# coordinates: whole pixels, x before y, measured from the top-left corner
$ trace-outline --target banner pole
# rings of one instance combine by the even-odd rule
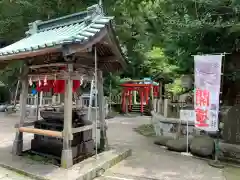
[[[218,116],[218,124],[217,137],[214,141],[215,147],[215,151],[214,160],[209,162],[209,165],[217,168],[224,168],[224,165],[219,161],[220,147],[219,149],[220,135],[220,129],[219,131],[220,124],[219,113],[220,115],[220,111],[219,109]],[[221,82],[221,89],[220,94],[221,98],[220,99],[222,99],[223,87],[224,78],[223,74],[224,76],[224,71],[225,59],[226,57],[224,56],[228,53],[223,53],[222,70],[221,77],[222,75]],[[219,105],[221,104],[221,100],[220,100]]]
[[[188,119],[187,122],[187,149],[186,147],[187,151],[186,151],[188,154],[188,150],[189,140],[189,131],[188,127],[189,129],[188,124]]]
[[[186,139],[187,143],[186,144],[186,152],[182,152],[181,154],[185,156],[192,156],[191,152],[190,154],[189,151],[189,125],[188,120],[190,119],[185,119],[187,120],[186,124],[187,128],[186,126],[187,130],[186,134],[187,132],[186,137],[187,135]]]

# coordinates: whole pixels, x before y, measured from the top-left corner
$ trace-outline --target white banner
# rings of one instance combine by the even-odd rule
[[[218,120],[219,104],[219,100],[221,80],[221,73],[222,59],[223,55],[206,55],[200,56],[196,55],[198,56],[194,56],[195,70],[195,88],[194,97],[195,119],[195,127],[203,130],[210,131],[218,131]]]

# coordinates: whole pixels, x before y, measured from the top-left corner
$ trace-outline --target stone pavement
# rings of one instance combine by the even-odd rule
[[[14,172],[1,167],[0,168],[0,180],[33,180],[29,178],[20,174]]]
[[[153,140],[145,137],[134,132],[132,129],[142,124],[150,123],[150,117],[139,117],[141,116],[133,118],[123,117],[117,117],[108,120],[108,135],[109,143],[112,147],[121,146],[133,149],[132,156],[121,162],[104,173],[102,177],[98,178],[95,178],[95,180],[134,180],[146,180],[150,179],[155,180],[225,180],[221,170],[210,167],[206,162],[189,157],[185,157],[178,154],[167,151],[153,144]],[[18,122],[18,118],[8,117],[0,117],[0,151],[11,151],[12,143],[15,133],[14,124]],[[1,168],[0,173],[0,179],[9,180],[21,179],[24,176]],[[28,139],[32,137],[31,133],[23,136]],[[28,180],[25,176],[24,179]],[[1,157],[0,162],[1,164]]]
[[[16,170],[22,174],[27,174],[33,178],[37,179],[62,180],[60,179],[75,180],[89,180],[94,178],[99,171],[104,171],[130,155],[131,155],[131,150],[119,147],[104,152],[98,155],[98,158],[92,157],[85,160],[75,165],[67,170],[59,167],[52,164],[46,163],[46,161],[41,158],[35,157],[32,156],[28,158],[19,156],[13,156],[11,153],[12,145],[15,134],[14,124],[18,121],[19,117],[7,116],[9,117],[0,117],[0,128],[3,127],[0,132],[0,167],[6,167]],[[30,149],[30,142],[34,135],[25,133],[23,134],[24,142],[24,150]],[[39,160],[32,160],[36,158]],[[5,174],[2,175],[5,177]]]
[[[104,173],[102,177],[94,179],[99,180],[166,180],[225,180],[222,170],[211,167],[204,161],[190,157],[186,157],[176,153],[163,149],[158,146],[153,144],[153,139],[142,136],[133,131],[133,128],[135,128],[142,124],[146,124],[150,123],[150,117],[143,117],[139,116],[134,118],[127,118],[117,117],[113,119],[108,119],[108,132],[109,144],[112,146],[119,146],[117,145],[125,146],[132,149],[132,155],[111,168]]]

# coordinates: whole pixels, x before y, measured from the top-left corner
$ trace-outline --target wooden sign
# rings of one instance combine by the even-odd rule
[[[193,110],[180,110],[180,119],[183,121],[190,121],[194,122],[195,120],[195,111]]]

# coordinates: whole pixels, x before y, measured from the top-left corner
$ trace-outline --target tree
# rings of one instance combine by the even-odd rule
[[[176,0],[178,1],[170,0],[159,0],[159,6],[161,9],[161,18],[156,18],[151,21],[159,22],[163,26],[162,31],[158,31],[159,43],[155,43],[162,47],[163,47],[164,51],[171,61],[170,62],[178,66],[180,71],[185,72],[192,72],[193,68],[193,59],[191,55],[202,53],[208,53],[206,54],[214,53],[231,52],[237,50],[239,45],[238,40],[238,33],[232,29],[236,29],[239,19],[240,6],[236,1],[226,0],[222,1],[214,0]]]
[[[150,76],[156,72],[164,72],[167,66],[169,76],[176,76],[181,73],[193,73],[193,59],[192,55],[200,53],[216,53],[237,51],[239,48],[239,33],[240,28],[239,21],[240,3],[235,0],[133,0],[103,0],[105,14],[115,16],[115,22],[114,26],[119,40],[129,65],[127,69],[124,73],[115,75],[122,77],[129,77],[133,79],[138,79],[146,76]],[[27,29],[28,23],[38,19],[45,20],[80,11],[93,4],[99,2],[95,0],[88,1],[70,0],[54,0],[50,1],[46,0],[2,0],[0,3],[0,39],[5,39],[9,43],[17,40],[24,36],[24,33]]]

